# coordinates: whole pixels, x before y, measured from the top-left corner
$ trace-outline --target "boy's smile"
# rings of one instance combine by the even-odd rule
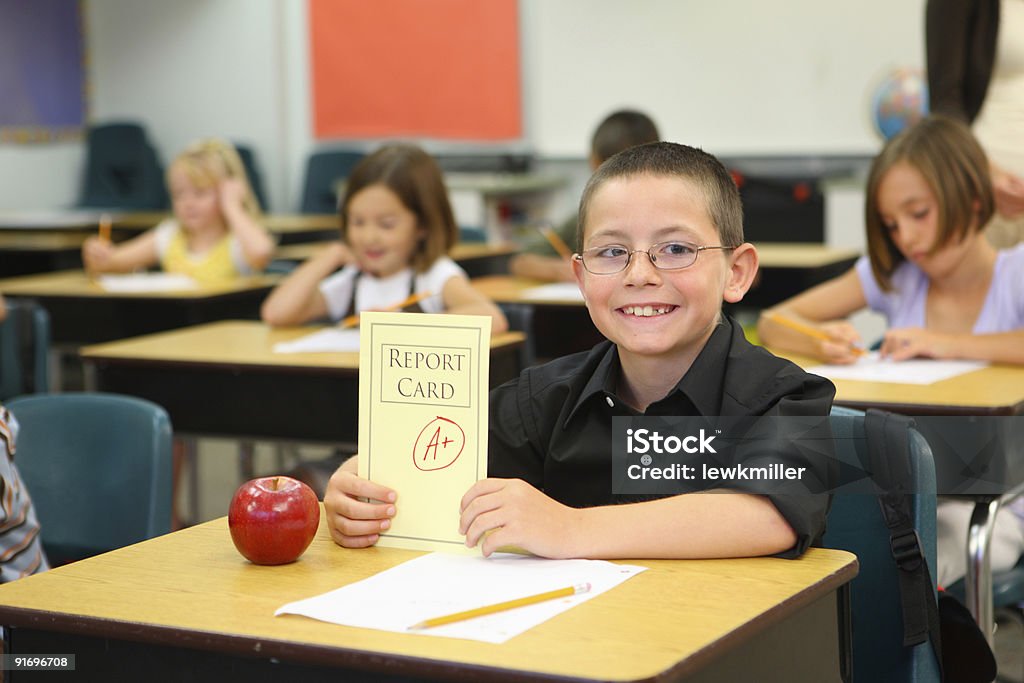
[[[735,286],[731,251],[701,251],[693,265],[677,270],[663,270],[656,268],[649,255],[641,250],[633,253],[624,271],[610,274],[593,274],[578,261],[573,263],[577,278],[595,324],[606,337],[617,344],[622,364],[645,359],[671,362],[681,375],[703,347],[718,322],[726,289]],[[583,250],[609,246],[621,247],[629,251],[649,249],[652,244],[676,241],[702,246],[720,245],[720,237],[706,210],[703,192],[691,182],[677,177],[647,175],[610,179],[595,192],[588,210],[583,242]]]

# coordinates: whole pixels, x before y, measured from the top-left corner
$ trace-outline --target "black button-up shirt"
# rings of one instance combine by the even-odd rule
[[[616,396],[615,389],[620,370],[617,347],[606,340],[592,349],[524,370],[519,377],[490,392],[489,476],[522,479],[559,501],[574,507],[588,507],[627,502],[627,498],[612,494],[612,416],[639,414]],[[793,364],[749,343],[737,322],[725,317],[685,375],[665,397],[649,405],[644,415],[687,416],[826,416],[829,412],[836,389],[827,379],[807,373]],[[829,494],[768,495],[799,538],[795,546],[779,556],[796,557],[823,534]],[[825,457],[819,462],[799,462],[815,469],[813,475],[827,482],[829,463]]]

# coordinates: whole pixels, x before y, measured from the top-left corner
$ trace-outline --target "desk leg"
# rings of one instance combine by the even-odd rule
[[[993,609],[990,543],[993,533],[996,516],[1000,505],[1000,500],[996,498],[990,501],[976,501],[968,532],[967,555],[967,567],[965,582],[967,606],[990,646],[993,646]]]

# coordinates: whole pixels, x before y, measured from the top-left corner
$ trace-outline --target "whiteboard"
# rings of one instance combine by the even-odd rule
[[[519,0],[523,31],[524,99],[528,137],[539,156],[584,157],[594,127],[607,113],[622,107],[638,108],[653,116],[665,139],[692,144],[719,155],[777,155],[874,154],[881,141],[870,119],[870,95],[876,84],[896,66],[922,67],[924,63],[924,0],[775,0]]]

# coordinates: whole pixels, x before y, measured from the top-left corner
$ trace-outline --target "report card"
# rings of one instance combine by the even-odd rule
[[[359,475],[398,491],[397,514],[379,541],[381,546],[478,554],[478,549],[465,549],[463,536],[458,533],[460,500],[472,484],[487,475],[488,397],[491,317],[483,316],[366,312],[360,318],[359,409]]]

